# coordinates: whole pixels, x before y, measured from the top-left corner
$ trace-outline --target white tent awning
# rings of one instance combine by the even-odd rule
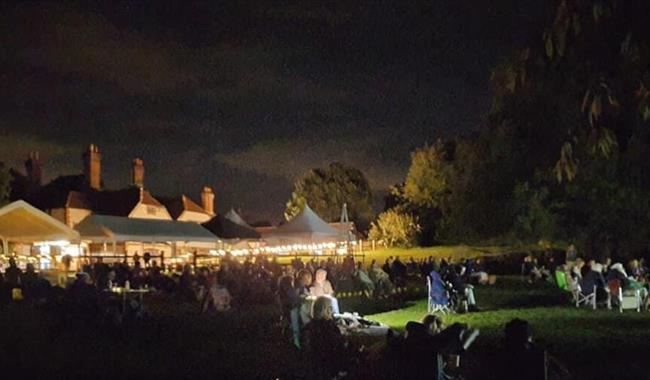
[[[209,242],[216,243],[220,239],[198,223],[167,220],[144,219],[99,215],[90,215],[76,226],[83,240],[98,242],[118,241],[123,242],[129,241],[136,242]]]
[[[80,236],[78,232],[56,219],[26,202],[19,200],[0,208],[0,238],[9,241],[23,243],[31,243],[41,241],[78,241]]]

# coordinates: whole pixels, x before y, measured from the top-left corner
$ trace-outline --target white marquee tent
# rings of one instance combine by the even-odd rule
[[[90,215],[77,225],[77,229],[84,240],[90,240],[94,242],[123,242],[127,241],[146,242],[196,242],[215,243],[219,242],[219,238],[197,223],[165,220],[142,219],[101,215]]]
[[[25,201],[19,200],[0,208],[0,238],[3,242],[3,252],[7,252],[8,248],[8,242],[25,243],[31,243],[43,241],[58,241],[79,242],[80,236],[78,232],[40,210],[32,206]]]
[[[232,208],[223,217],[238,225],[251,229],[253,228]]]
[[[301,244],[320,243],[345,241],[346,237],[342,236],[341,232],[332,227],[318,216],[308,205],[305,205],[302,211],[291,220],[267,233],[263,234],[263,238],[271,245],[280,244]]]

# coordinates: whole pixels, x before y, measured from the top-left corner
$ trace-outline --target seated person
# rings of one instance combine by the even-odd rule
[[[372,296],[375,290],[375,285],[370,278],[368,274],[364,269],[361,262],[358,262],[353,273],[354,277],[358,282],[365,295],[369,298]]]
[[[605,287],[605,281],[602,274],[592,269],[592,265],[588,266],[583,266],[581,273],[581,279],[579,282],[583,294],[589,294],[593,293],[595,289],[600,289]]]
[[[334,296],[334,292],[333,288],[331,284],[327,279],[327,271],[322,268],[317,269],[314,277],[314,281],[309,289],[312,296],[317,297],[326,296],[332,298],[332,306],[335,314],[339,314],[338,302]]]
[[[386,273],[378,263],[373,261],[370,267],[369,276],[372,281],[373,281],[377,295],[381,297],[381,296],[388,295],[393,292],[394,287],[387,272]]]
[[[499,353],[498,359],[494,362],[495,366],[492,370],[490,379],[512,380],[524,378],[531,380],[546,380],[546,353],[532,344],[532,331],[528,322],[520,319],[514,319],[506,324],[503,345]]]
[[[607,281],[614,280],[620,280],[620,286],[625,289],[630,287],[630,281],[621,263],[616,263],[611,266],[607,276]]]
[[[544,350],[534,346],[532,335],[532,329],[527,321],[516,318],[507,323],[505,327],[505,335],[502,348],[500,350],[497,357],[493,362],[493,367],[489,369],[488,379],[510,380],[521,379],[538,380],[545,380],[548,378],[566,378],[570,377],[568,371],[554,358]]]
[[[620,285],[623,290],[624,295],[627,292],[633,293],[638,290],[642,299],[646,297],[648,293],[644,286],[641,282],[637,281],[631,277],[628,277],[626,272],[621,263],[616,263],[612,265],[607,277],[607,281],[614,279],[620,280]]]
[[[333,318],[333,313],[332,298],[322,296],[317,298],[314,302],[312,313],[312,320],[306,325],[302,335],[302,345],[308,362],[312,367],[312,373],[315,379],[331,379],[344,373],[348,370],[349,362],[349,357],[348,346],[336,323]]]

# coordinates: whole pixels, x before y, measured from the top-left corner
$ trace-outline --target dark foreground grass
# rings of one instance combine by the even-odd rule
[[[30,379],[167,379],[202,378],[225,379],[259,379],[292,378],[301,372],[295,351],[285,341],[276,325],[277,317],[266,308],[253,309],[216,316],[200,316],[192,306],[160,303],[151,306],[158,309],[144,321],[119,327],[112,327],[99,323],[60,319],[45,311],[22,307],[14,307],[0,311],[0,364],[5,374],[14,373]]]
[[[503,281],[494,287],[479,287],[476,292],[478,301],[484,311],[461,315],[449,315],[445,317],[446,323],[461,322],[480,329],[481,335],[468,353],[466,362],[475,378],[480,378],[481,368],[500,344],[504,324],[513,318],[527,319],[533,327],[535,339],[539,345],[545,348],[567,366],[576,379],[650,379],[647,356],[650,348],[650,312],[626,311],[622,314],[604,309],[578,309],[569,305],[568,296],[549,284],[528,284],[512,278]],[[426,300],[413,302],[408,308],[374,315],[372,317],[400,330],[410,320],[421,320],[426,313]]]

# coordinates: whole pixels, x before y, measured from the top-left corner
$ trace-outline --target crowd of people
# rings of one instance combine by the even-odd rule
[[[567,250],[566,258],[563,263],[551,257],[540,260],[530,255],[525,257],[522,266],[522,275],[530,282],[541,280],[557,281],[557,272],[561,273],[567,280],[568,291],[579,288],[582,295],[590,295],[595,292],[597,303],[605,303],[609,297],[610,287],[613,281],[625,293],[638,291],[641,299],[650,300],[647,296],[650,289],[650,271],[643,258],[629,260],[625,265],[620,262],[613,262],[610,257],[605,256],[586,260],[579,256],[572,244]],[[616,298],[612,299],[616,303]]]
[[[274,258],[261,256],[239,260],[226,255],[217,265],[194,267],[190,265],[161,265],[154,261],[117,262],[109,264],[99,261],[81,264],[73,282],[64,289],[52,285],[30,265],[21,271],[12,259],[0,279],[2,304],[17,301],[40,304],[56,300],[68,314],[87,320],[101,318],[119,322],[128,317],[141,317],[144,311],[143,304],[116,302],[112,292],[116,289],[149,289],[198,306],[197,310],[205,314],[226,312],[232,308],[244,308],[250,305],[276,305],[280,311],[282,325],[289,341],[307,360],[315,379],[343,378],[349,372],[359,368],[358,361],[369,355],[366,348],[350,343],[339,327],[335,317],[340,311],[337,296],[342,291],[359,291],[369,298],[391,297],[396,288],[414,281],[421,286],[425,278],[435,271],[470,303],[470,311],[477,310],[471,284],[486,284],[489,276],[481,259],[453,263],[450,259],[436,260],[431,257],[419,260],[390,257],[381,264],[374,260],[366,266],[349,256],[337,262],[331,259],[317,261],[315,257],[305,261],[296,258],[288,265],[282,265]],[[405,327],[404,337],[389,333],[385,347],[377,362],[384,378],[430,378],[434,374],[443,375],[453,378],[454,365],[448,359],[459,357],[477,336],[477,331],[464,325],[455,324],[446,328],[439,317],[428,314],[422,322],[410,322]],[[530,364],[528,370],[538,372],[537,365],[547,361],[531,343],[529,327],[522,321],[513,321],[506,329],[504,355],[521,356],[521,362]],[[592,276],[585,267],[608,278],[620,269],[618,265],[598,265],[594,262],[582,263],[577,260],[566,264],[569,271],[585,281]],[[647,273],[639,262],[630,271],[641,278]],[[528,276],[534,276],[534,265]]]

